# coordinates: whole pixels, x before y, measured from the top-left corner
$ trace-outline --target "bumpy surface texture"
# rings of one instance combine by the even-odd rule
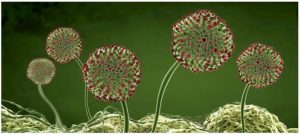
[[[118,133],[122,133],[124,128],[122,127],[124,126],[123,123],[124,117],[118,113],[110,113],[106,111],[100,111],[96,114],[95,114],[93,118],[87,122],[76,125],[75,124],[70,128],[69,132],[78,133]],[[138,126],[135,122],[130,121],[129,124],[129,131],[131,132],[135,130]]]
[[[115,113],[103,112],[99,111],[89,122],[85,123],[82,123],[78,125],[72,125],[72,126],[69,131],[75,133],[94,133],[99,132],[104,133],[102,132],[115,133],[122,133],[123,127],[123,116],[119,114],[121,113]],[[208,131],[203,130],[201,126],[198,123],[187,120],[183,118],[170,118],[161,115],[157,126],[157,132],[162,133],[205,133]],[[129,124],[129,132],[142,133],[147,133],[151,132],[151,128],[153,124],[153,122],[154,114],[152,114],[142,118],[141,119],[137,121],[131,120]]]
[[[221,66],[232,56],[232,52],[235,48],[235,43],[234,36],[228,25],[225,22],[225,21],[215,14],[207,10],[199,10],[184,17],[176,22],[173,26],[172,39],[173,37],[172,53],[176,60],[185,68],[194,72],[211,71],[217,70]]]
[[[82,48],[82,41],[81,41],[79,33],[77,32],[72,28],[67,28],[61,27],[63,28],[58,28],[51,32],[48,36],[46,42],[46,46],[45,48],[49,56],[53,58],[56,61],[60,63],[65,63],[69,62],[74,59],[79,58]]]
[[[91,54],[86,63],[82,66],[83,77],[87,85],[88,90],[90,90],[96,98],[106,101],[116,101],[114,102],[124,101],[128,100],[129,97],[133,95],[137,86],[140,82],[141,78],[141,73],[140,62],[133,52],[119,46],[114,45],[110,46],[106,46],[95,50],[95,52]]]
[[[245,132],[269,132],[273,133],[282,132],[288,132],[286,126],[281,122],[279,120],[277,116],[269,112],[264,108],[258,106],[252,105],[246,105],[245,108],[244,116],[245,120]],[[205,120],[203,123],[204,128],[212,132],[240,132],[242,131],[241,122],[240,109],[240,105],[238,104],[227,104],[209,115]]]
[[[28,66],[27,71],[27,77],[35,83],[35,84],[40,85],[44,85],[50,83],[55,74],[55,67],[54,63],[50,60],[45,58],[38,58],[33,60],[32,60]]]
[[[181,116],[169,115],[160,115],[159,118],[156,129],[156,132],[163,133],[208,133],[208,131],[204,130],[200,123],[195,122],[187,119]],[[134,131],[136,132],[151,132],[152,127],[153,125],[153,121],[155,116],[156,115],[152,114],[144,117],[137,121],[138,122],[140,126]]]
[[[35,114],[30,114],[24,115],[18,114],[9,109],[2,105],[1,108],[1,116],[2,114],[1,121],[1,131],[5,133],[27,133],[25,132],[32,133],[48,133],[67,132],[67,131],[63,126],[59,125],[51,125],[45,118],[41,117],[42,115],[43,114],[36,115],[37,113],[36,111]],[[30,112],[33,112],[33,110],[30,110]]]
[[[24,108],[21,106],[11,102],[21,110],[14,112],[2,105],[1,110],[1,131],[7,133],[25,132],[36,133],[58,133],[56,132],[65,133],[123,133],[123,119],[122,113],[115,109],[115,111],[111,112],[105,109],[96,113],[90,121],[78,124],[73,124],[70,129],[58,124],[50,124],[46,118],[40,113],[28,108]],[[181,116],[175,115],[165,114],[158,116],[160,117],[157,125],[156,132],[163,133],[197,133],[220,132],[241,132],[240,117],[240,110],[239,105],[231,104],[227,104],[211,114],[206,119],[202,124],[193,120],[190,120]],[[263,108],[252,105],[247,105],[245,109],[246,129],[247,132],[286,132],[297,133],[299,129],[295,128],[287,129],[285,125],[278,120],[278,117],[268,112]],[[150,133],[153,123],[154,114],[150,114],[136,121],[131,119],[130,118],[129,127],[129,132],[142,133]],[[114,107],[106,107],[110,109]]]
[[[242,81],[248,84],[253,87],[259,88],[267,86],[272,84],[276,82],[279,78],[283,70],[283,64],[284,64],[283,60],[279,54],[278,52],[274,51],[272,47],[259,43],[254,43],[249,47],[238,57],[237,61],[239,74]]]

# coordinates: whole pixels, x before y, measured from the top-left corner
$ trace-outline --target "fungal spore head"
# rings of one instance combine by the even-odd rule
[[[38,85],[42,85],[49,84],[54,76],[55,74],[55,67],[54,63],[50,60],[46,58],[39,58],[32,60],[28,66],[27,71],[27,77],[31,80],[36,84]]]
[[[49,56],[59,63],[67,63],[74,59],[76,59],[80,56],[82,48],[82,42],[79,33],[72,28],[70,28],[60,27],[51,32],[48,36],[46,42],[46,46],[45,48]]]
[[[107,101],[116,101],[114,102],[124,101],[128,100],[129,97],[133,95],[138,84],[140,83],[141,77],[140,61],[137,58],[134,53],[122,47],[115,45],[110,46],[105,46],[98,49],[90,55],[86,63],[82,66],[83,77],[87,85],[88,90],[91,90],[95,97]]]
[[[172,40],[173,38],[171,51],[176,60],[186,69],[190,70],[194,72],[211,71],[217,70],[221,66],[232,56],[232,52],[235,48],[235,42],[233,33],[228,26],[225,21],[215,14],[207,10],[199,10],[184,17],[173,25]]]
[[[259,43],[254,43],[244,51],[237,59],[238,69],[241,80],[246,83],[253,87],[260,88],[275,83],[279,78],[283,70],[283,65],[284,63],[282,58],[272,47]]]

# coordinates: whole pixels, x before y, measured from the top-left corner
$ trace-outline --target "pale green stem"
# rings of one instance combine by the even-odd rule
[[[84,81],[85,85],[84,88],[85,86],[84,95],[84,101],[85,109],[88,120],[90,120],[92,116],[91,115],[89,108],[88,99],[88,92],[86,86],[86,81],[85,83]],[[79,65],[80,69],[82,69],[82,65],[83,65],[80,59],[78,59],[80,58],[76,59],[77,64]]]
[[[246,84],[245,88],[244,88],[241,100],[241,104],[240,102],[241,106],[241,116],[242,130],[243,134],[245,132],[245,128],[244,113],[244,107],[246,103],[247,95],[250,87],[249,84]]]
[[[55,116],[55,119],[56,123],[62,124],[61,118],[60,118],[59,114],[56,109],[44,93],[41,85],[38,85],[38,90],[40,95],[43,99],[49,106],[53,112]]]
[[[173,64],[165,75],[161,83],[157,99],[156,110],[155,118],[154,123],[152,127],[152,132],[156,132],[155,131],[157,124],[160,113],[162,102],[164,94],[165,91],[167,87],[169,82],[176,70],[179,66],[179,63],[175,61],[175,63]]]
[[[122,101],[121,104],[123,110],[124,120],[124,133],[128,133],[129,129],[129,113],[126,101]]]

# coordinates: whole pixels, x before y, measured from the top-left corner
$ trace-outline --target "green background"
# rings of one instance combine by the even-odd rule
[[[202,3],[197,3],[2,3],[2,99],[10,100],[43,113],[51,122],[55,120],[50,109],[41,98],[38,93],[36,85],[26,78],[26,69],[29,62],[33,59],[39,57],[48,57],[44,47],[47,34],[56,28],[62,26],[75,28],[81,35],[83,42],[83,49],[80,59],[85,62],[91,52],[104,45],[115,43],[120,44],[135,52],[142,64],[142,78],[141,83],[137,88],[135,95],[128,100],[128,107],[132,118],[137,119],[155,111],[156,98],[161,81],[166,72],[175,60],[170,53],[171,41],[171,27],[174,22],[187,13],[200,9],[208,9],[214,12],[227,21],[236,37],[236,49],[227,63],[216,72],[205,72],[197,74],[186,70],[181,67],[177,70],[168,86],[163,103],[162,112],[172,114],[192,117],[198,120],[207,115],[215,109],[227,103],[239,101],[245,84],[240,81],[235,60],[241,52],[254,42],[259,42],[271,45],[281,54],[285,62],[283,73],[276,84],[260,89],[251,88],[248,95],[247,103],[265,107],[289,127],[298,127],[298,77],[298,66],[297,54],[298,32],[297,3]],[[45,93],[57,108],[62,118],[64,124],[68,126],[86,121],[86,117],[83,102],[84,86],[81,71],[74,60],[67,64],[56,64],[57,71],[54,80],[48,85],[44,86]],[[90,94],[90,109],[93,114],[109,105],[113,105],[121,110],[120,103],[109,103],[97,100]]]

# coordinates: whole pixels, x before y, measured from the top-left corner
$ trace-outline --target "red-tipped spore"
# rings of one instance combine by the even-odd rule
[[[83,77],[87,85],[88,90],[90,90],[96,98],[106,101],[115,101],[113,102],[127,101],[129,97],[133,95],[137,86],[140,82],[141,78],[140,62],[134,53],[122,47],[115,45],[107,46],[97,49],[91,54],[86,62],[82,67]]]
[[[46,46],[45,48],[49,56],[59,63],[67,63],[74,59],[76,59],[80,56],[82,48],[82,41],[81,41],[79,33],[77,32],[72,28],[66,28],[62,27],[56,29],[49,34],[46,41]]]
[[[239,74],[242,81],[248,84],[253,87],[259,88],[267,86],[272,84],[276,82],[279,78],[283,70],[283,60],[279,53],[275,51],[272,47],[259,43],[254,43],[249,47],[238,57],[237,61]]]
[[[39,58],[32,60],[28,66],[27,71],[27,77],[31,80],[36,84],[38,85],[42,85],[49,84],[54,76],[55,74],[55,67],[54,63],[50,60],[45,58]]]
[[[173,37],[172,53],[176,60],[186,69],[196,72],[209,71],[213,71],[217,69],[225,63],[231,56],[231,54],[235,47],[234,36],[232,32],[229,28],[225,21],[215,14],[209,11],[205,10],[199,10],[186,16],[176,22],[173,26],[172,39]]]

